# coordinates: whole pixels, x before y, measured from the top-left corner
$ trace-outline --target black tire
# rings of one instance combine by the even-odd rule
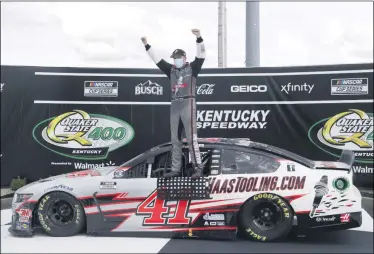
[[[78,200],[70,194],[63,192],[52,192],[45,195],[41,200],[37,208],[37,214],[39,222],[45,233],[51,236],[58,237],[63,237],[72,236],[77,234],[81,232],[85,226],[86,222],[85,212],[82,206]]]
[[[261,193],[256,195],[255,195],[245,202],[242,207],[238,216],[238,224],[240,235],[243,235],[254,241],[264,241],[262,242],[278,241],[286,237],[292,228],[294,213],[292,208],[289,203],[277,195],[269,193]],[[271,227],[267,226],[271,224]]]

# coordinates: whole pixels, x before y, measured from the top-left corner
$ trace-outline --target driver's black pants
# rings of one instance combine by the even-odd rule
[[[171,113],[170,118],[171,132],[172,154],[172,171],[179,172],[181,171],[182,151],[183,139],[183,132],[184,132],[189,148],[191,160],[194,166],[201,169],[201,159],[200,152],[197,140],[196,115],[196,105],[195,98],[188,98],[190,99],[173,100],[171,103]]]

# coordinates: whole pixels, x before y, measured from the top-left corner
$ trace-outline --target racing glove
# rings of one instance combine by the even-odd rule
[[[154,62],[156,64],[157,64],[163,59],[160,57],[156,56],[156,55],[151,46],[148,44],[147,37],[143,36],[142,38],[141,36],[141,40],[143,44],[144,45],[147,52],[150,57]]]
[[[196,37],[197,38],[196,43],[196,57],[199,58],[205,59],[206,56],[205,47],[203,40],[201,36],[201,34],[200,30],[195,28],[191,30],[192,32]]]

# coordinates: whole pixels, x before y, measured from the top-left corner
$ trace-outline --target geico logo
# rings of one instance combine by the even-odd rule
[[[231,86],[231,92],[267,92],[267,86],[265,85],[235,85]]]

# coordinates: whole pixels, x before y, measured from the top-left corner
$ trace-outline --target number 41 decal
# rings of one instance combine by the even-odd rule
[[[190,200],[181,200],[177,202],[174,213],[170,213],[170,209],[171,207],[167,205],[165,200],[157,199],[157,189],[152,194],[147,197],[143,202],[139,204],[137,208],[136,215],[150,215],[143,219],[143,226],[162,225],[171,225],[190,224],[191,218],[187,216],[187,212],[190,204]],[[170,214],[173,217],[169,217]]]

